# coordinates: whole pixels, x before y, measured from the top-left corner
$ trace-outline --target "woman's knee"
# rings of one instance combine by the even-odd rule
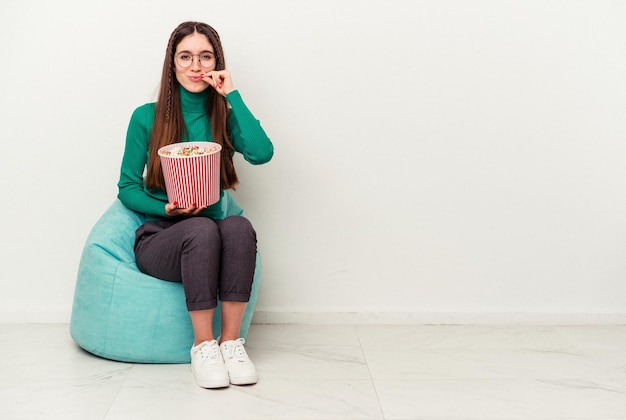
[[[238,238],[242,239],[247,238],[256,241],[256,233],[252,225],[248,219],[242,216],[229,216],[219,222],[219,228],[222,238]]]

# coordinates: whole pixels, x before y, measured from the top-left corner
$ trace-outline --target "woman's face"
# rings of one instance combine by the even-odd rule
[[[196,93],[204,91],[209,85],[202,80],[202,75],[215,69],[216,63],[214,51],[213,47],[206,36],[196,32],[183,38],[176,48],[174,61],[175,63],[175,74],[178,81],[186,90]]]

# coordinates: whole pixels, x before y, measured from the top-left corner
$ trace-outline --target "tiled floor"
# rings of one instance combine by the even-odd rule
[[[605,420],[626,419],[626,326],[360,326],[252,325],[246,348],[261,375],[257,385],[216,390],[203,390],[194,384],[188,365],[144,365],[113,362],[94,357],[77,348],[69,336],[67,325],[0,325],[0,419],[126,420],[245,419],[533,419],[588,419]]]

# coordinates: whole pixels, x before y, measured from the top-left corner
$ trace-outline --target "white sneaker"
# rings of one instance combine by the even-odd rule
[[[209,341],[205,341],[191,348],[191,369],[197,383],[200,387],[207,388],[219,388],[229,386],[229,378],[228,371],[226,367],[218,344],[216,340]]]
[[[258,375],[255,367],[248,357],[244,347],[245,340],[242,338],[238,338],[240,339],[227,341],[220,344],[220,347],[230,379],[230,383],[234,385],[242,385],[253,384],[258,381]]]

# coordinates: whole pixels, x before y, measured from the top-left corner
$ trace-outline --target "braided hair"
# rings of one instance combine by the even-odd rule
[[[180,86],[175,76],[175,66],[174,59],[176,48],[183,38],[194,33],[204,34],[214,49],[216,63],[215,70],[225,70],[225,61],[221,41],[217,31],[205,23],[189,21],[181,24],[173,31],[168,42],[163,67],[153,126],[150,137],[149,156],[146,178],[146,185],[148,189],[160,188],[165,190],[165,185],[158,150],[162,147],[173,143],[180,142],[186,130],[181,109],[180,96]],[[234,150],[228,135],[228,108],[226,99],[213,89],[209,89],[207,101],[207,114],[211,122],[213,141],[222,146],[221,157],[221,188],[226,189],[234,188],[239,181],[233,163],[233,156]]]

